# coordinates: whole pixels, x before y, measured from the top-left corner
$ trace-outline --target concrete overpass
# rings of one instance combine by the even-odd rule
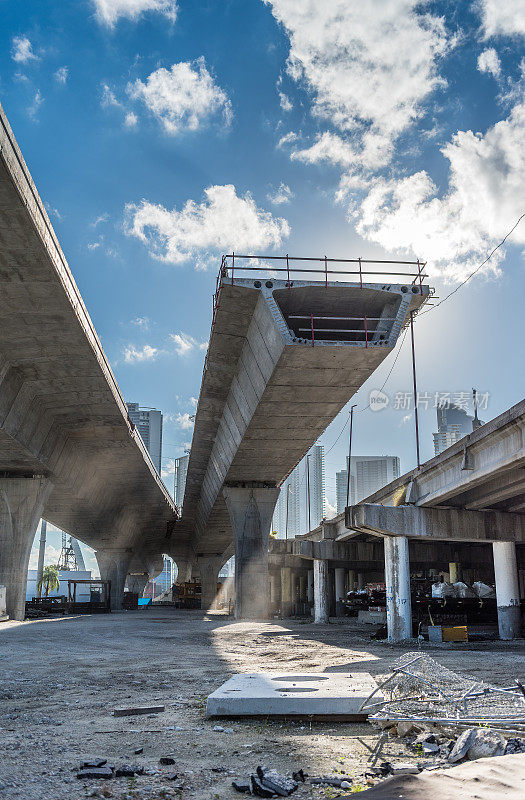
[[[315,266],[299,264],[304,273],[317,272],[318,280],[294,279],[299,272],[297,263],[278,266],[277,258],[265,271],[253,264],[253,258],[235,256],[223,261],[217,284],[213,321],[196,416],[181,519],[170,552],[187,576],[196,564],[214,588],[218,570],[234,545],[236,561],[236,612],[239,617],[265,617],[267,608],[268,540],[271,519],[282,482],[354,394],[392,350],[411,313],[418,310],[430,294],[415,271],[407,278],[406,267],[387,267],[407,280],[403,283],[388,282],[384,264],[373,267],[383,283],[369,283],[361,262],[358,282],[333,282],[332,262]],[[256,273],[251,277],[240,277],[242,269]],[[357,261],[340,271],[357,270]]]
[[[459,572],[459,563],[470,568],[487,560],[487,545],[491,545],[497,597],[500,636],[506,640],[521,635],[520,600],[525,591],[525,399],[464,438],[434,458],[400,477],[334,519],[323,522],[319,527],[287,544],[287,552],[320,563],[316,591],[319,622],[326,618],[326,582],[322,572],[328,562],[346,562],[357,574],[363,567],[363,559],[357,551],[344,551],[353,542],[357,547],[383,540],[389,636],[393,641],[410,637],[410,562],[420,561],[426,545],[428,563],[441,568],[448,558],[452,572]]]
[[[28,557],[40,516],[96,549],[102,577],[112,580],[113,605],[118,605],[128,572],[151,573],[158,567],[158,556],[166,550],[176,516],[175,507],[127,413],[127,408],[42,203],[4,113],[0,107],[0,584],[6,584],[8,613],[15,619],[23,619]]]

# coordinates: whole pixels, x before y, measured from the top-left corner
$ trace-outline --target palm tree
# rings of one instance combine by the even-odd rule
[[[41,580],[38,583],[37,588],[41,593],[44,588],[44,595],[47,599],[50,590],[59,590],[59,569],[58,565],[49,565],[44,568]]]

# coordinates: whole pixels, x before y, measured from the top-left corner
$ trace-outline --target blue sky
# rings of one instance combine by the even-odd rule
[[[164,478],[171,489],[171,462],[191,440],[191,424],[210,324],[212,294],[221,253],[234,249],[303,255],[423,258],[439,297],[444,297],[479,264],[525,211],[525,104],[525,7],[522,0],[447,2],[312,0],[231,0],[222,3],[179,0],[0,1],[0,97],[126,399],[164,411]],[[422,458],[431,457],[435,392],[469,392],[473,385],[490,396],[481,417],[490,419],[524,397],[522,309],[524,220],[481,272],[444,305],[418,320],[416,328],[419,389],[430,396],[429,409],[420,411]],[[395,408],[395,396],[412,388],[407,340],[385,389],[391,399],[388,410],[355,415],[355,454],[397,454],[405,471],[415,464],[412,409]],[[334,472],[344,464],[345,433],[327,456],[328,501],[334,503]],[[381,386],[393,360],[391,356],[352,401],[365,408],[370,390]],[[329,450],[346,420],[345,410],[320,440]]]

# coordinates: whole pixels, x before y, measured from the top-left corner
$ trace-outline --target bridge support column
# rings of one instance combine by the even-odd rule
[[[292,599],[292,571],[290,567],[281,567],[281,617],[291,617]]]
[[[268,557],[270,528],[272,517],[280,491],[278,488],[258,487],[225,487],[223,491],[234,535],[235,559],[236,619],[264,619],[268,617]]]
[[[144,590],[149,580],[149,573],[140,573],[136,574],[127,574],[126,585],[129,591],[138,594],[139,598],[143,597]]]
[[[348,591],[354,591],[356,586],[356,575],[355,570],[349,570],[348,573]]]
[[[357,578],[357,587],[358,591],[361,591],[365,589],[366,579],[365,575],[362,573],[358,573]]]
[[[314,600],[314,570],[308,570],[307,583],[307,597],[308,603],[313,604]]]
[[[403,536],[391,536],[384,539],[386,593],[387,609],[387,632],[389,641],[400,641],[412,639],[412,623],[410,581],[410,566],[409,559],[408,538]]]
[[[197,558],[201,581],[201,609],[205,611],[217,608],[217,592],[218,574],[225,561],[222,556],[205,556]]]
[[[454,584],[455,583],[461,580],[461,565],[457,562],[449,562],[449,575],[450,583]]]
[[[296,571],[292,569],[291,578],[291,591],[292,613],[296,614],[297,605],[299,597],[299,579]]]
[[[319,624],[323,624],[329,622],[329,576],[328,563],[326,560],[314,559],[313,563],[314,565],[313,575],[314,581],[314,623]]]
[[[520,637],[521,629],[520,595],[519,586],[515,542],[498,541],[493,543],[493,550],[497,605],[499,635],[502,640],[509,640]]]
[[[270,587],[270,601],[273,611],[275,608],[279,603],[279,580],[278,575],[274,573],[269,577]]]
[[[177,583],[185,583],[191,581],[192,575],[193,562],[191,561],[176,560],[177,568]]]
[[[343,605],[342,600],[344,600],[346,596],[345,589],[345,568],[335,568],[335,591],[336,613],[337,617],[343,616]]]
[[[304,574],[299,577],[299,599],[302,603],[306,602],[307,598],[307,591],[306,586],[307,578]]]
[[[133,555],[131,549],[102,549],[95,552],[100,572],[101,579],[111,581],[111,610],[120,610],[122,606],[123,593],[130,562]]]
[[[13,620],[23,620],[25,615],[25,601],[27,581],[27,573],[31,548],[42,512],[52,488],[51,484],[45,477],[13,478],[0,478],[0,585],[6,586],[6,612]]]

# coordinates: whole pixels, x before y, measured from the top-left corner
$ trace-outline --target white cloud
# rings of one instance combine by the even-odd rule
[[[142,317],[138,316],[130,322],[132,324],[138,327],[144,331],[148,331],[150,326],[148,317]]]
[[[109,219],[109,215],[108,213],[104,213],[95,218],[95,219],[91,224],[90,222],[90,226],[94,228],[98,226],[99,224],[107,222]]]
[[[284,27],[290,40],[288,71],[293,79],[303,82],[313,97],[313,114],[324,119],[357,142],[370,136],[381,141],[381,146],[376,148],[376,167],[386,162],[397,137],[421,116],[423,102],[437,88],[445,84],[437,72],[436,63],[447,51],[454,41],[447,36],[443,19],[420,11],[421,3],[417,0],[384,0],[379,13],[377,0],[362,0],[358,3],[338,0],[322,3],[315,0],[266,0],[276,18]]]
[[[159,354],[159,350],[156,348],[149,345],[144,345],[141,349],[137,349],[134,345],[128,345],[124,351],[124,358],[125,362],[130,363],[149,361],[155,360]]]
[[[287,204],[296,196],[294,194],[288,185],[281,182],[281,183],[277,190],[272,194],[271,193],[267,195],[268,200],[274,204],[278,205]]]
[[[125,117],[125,119],[124,123],[125,127],[131,128],[136,127],[138,123],[138,119],[137,115],[133,112],[128,112]]]
[[[66,84],[69,74],[69,70],[67,66],[63,66],[58,69],[54,74],[55,80],[60,84]]]
[[[150,11],[159,12],[173,22],[176,18],[177,14],[177,0],[93,0],[95,7],[96,15],[98,20],[109,27],[113,27],[120,17],[124,17],[135,20],[144,13]]]
[[[379,178],[372,185],[360,208],[351,211],[358,233],[390,250],[407,249],[420,258],[428,259],[427,272],[451,278],[462,278],[471,271],[509,230],[523,212],[522,188],[525,183],[525,153],[523,146],[525,135],[525,103],[515,106],[508,118],[497,123],[483,135],[467,131],[459,131],[441,151],[450,163],[449,190],[441,198],[428,174],[422,171],[400,180]],[[525,245],[525,225],[521,224],[508,242]],[[485,269],[495,271],[504,253],[500,250]]]
[[[172,65],[171,69],[160,68],[149,75],[144,84],[140,79],[128,84],[127,91],[133,100],[142,100],[168,134],[175,135],[186,129],[197,130],[205,120],[221,112],[225,124],[229,124],[231,117],[231,104],[226,94],[216,83],[206,67],[204,58],[202,57],[193,62],[182,62]]]
[[[182,333],[178,334],[170,334],[170,338],[175,345],[175,349],[178,355],[184,356],[196,349],[200,350],[204,350],[208,347],[208,342],[199,342],[193,337],[188,334]]]
[[[501,64],[497,53],[494,48],[487,48],[479,56],[477,62],[477,67],[480,72],[485,72],[490,74],[497,79],[501,73]]]
[[[315,164],[324,162],[343,167],[349,167],[355,163],[357,156],[351,144],[336,134],[327,131],[317,136],[316,142],[308,148],[292,152],[291,159],[298,160],[311,164]]]
[[[525,35],[525,5],[522,0],[478,0],[478,7],[482,20],[482,27],[487,38],[500,35],[502,36]]]
[[[40,90],[36,90],[33,101],[27,110],[29,116],[34,120],[35,120],[38,113],[40,107],[43,103],[44,99],[41,94]]]
[[[187,413],[182,413],[178,412],[175,422],[184,430],[188,430],[194,428],[194,416]]]
[[[39,60],[37,55],[33,51],[32,44],[27,36],[15,36],[12,40],[12,46],[11,55],[13,60],[18,63],[27,63],[31,61]]]
[[[97,242],[92,242],[87,244],[87,246],[88,250],[93,251],[100,247],[101,246],[101,242],[99,241]]]
[[[44,565],[55,565],[59,562],[61,551],[46,541],[46,544],[44,558]],[[35,546],[31,549],[28,569],[38,569],[39,546]]]
[[[282,149],[286,145],[288,145],[298,140],[298,135],[294,132],[289,132],[279,139],[277,146],[278,149]]]
[[[281,109],[286,112],[293,110],[293,105],[289,97],[283,92],[279,91],[279,97]]]
[[[106,108],[111,107],[123,108],[122,102],[118,101],[114,92],[107,84],[102,84],[102,92],[101,105]]]
[[[167,461],[161,471],[161,477],[166,478],[175,473],[175,459],[171,458],[167,460]]]
[[[198,404],[198,398],[191,396],[190,399],[190,403],[192,406],[192,407],[196,408]]]
[[[290,229],[287,221],[259,208],[248,191],[242,198],[238,196],[233,185],[207,187],[204,193],[205,197],[201,204],[189,199],[180,211],[167,209],[143,200],[140,205],[128,204],[125,210],[125,230],[127,234],[137,237],[147,246],[152,257],[165,262],[175,264],[194,259],[199,267],[204,264],[203,260],[219,250],[224,252],[233,249],[240,251],[256,248],[265,249],[280,245],[283,239],[289,235]]]

